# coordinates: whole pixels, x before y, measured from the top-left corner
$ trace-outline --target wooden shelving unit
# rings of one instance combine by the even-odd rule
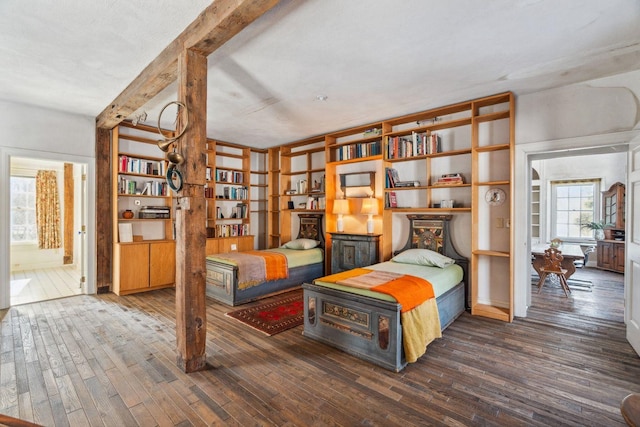
[[[158,134],[156,129],[145,125],[134,126],[128,122],[124,122],[112,130],[112,194],[114,210],[112,219],[114,240],[113,245],[113,292],[120,295],[174,286],[175,282],[175,249],[172,195],[165,181],[165,174],[168,166],[164,152],[157,147]],[[124,229],[130,226],[132,241],[125,241]]]
[[[513,222],[513,211],[512,204],[513,184],[514,128],[515,120],[513,95],[508,93],[473,101],[472,144],[472,221],[471,296],[471,309],[473,314],[511,322],[513,318],[513,230],[510,226]],[[485,195],[493,193],[496,189],[504,191],[506,199],[497,203]]]
[[[324,137],[309,139],[280,147],[279,191],[277,198],[279,205],[279,228],[280,234],[279,242],[282,244],[292,239],[293,231],[298,229],[296,213],[324,212],[326,204],[325,189],[326,184],[325,155]]]
[[[251,232],[251,148],[231,143],[208,139],[207,144],[207,171],[205,191],[205,197],[207,201],[207,218],[206,223],[208,240],[215,239],[225,239],[219,242],[207,242],[207,253],[212,254],[232,250],[246,250],[253,249],[254,243],[254,237]]]

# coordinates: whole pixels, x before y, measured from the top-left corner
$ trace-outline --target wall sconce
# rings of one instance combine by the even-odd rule
[[[344,232],[343,219],[343,214],[349,214],[349,201],[346,199],[335,199],[333,206],[333,214],[337,214],[337,232]]]
[[[374,226],[373,215],[378,215],[378,206],[377,199],[373,198],[366,198],[362,200],[361,213],[368,215],[367,224],[367,233],[371,235],[374,231]]]

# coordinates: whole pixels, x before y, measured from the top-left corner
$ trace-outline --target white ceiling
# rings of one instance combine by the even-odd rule
[[[517,95],[640,69],[640,1],[634,0],[283,0],[278,5],[209,57],[208,116],[207,130],[210,137],[257,147],[267,147],[378,120],[509,90]],[[176,1],[172,0],[58,0],[54,3],[35,0],[0,0],[0,99],[66,111],[95,117],[211,2],[203,0]],[[177,98],[174,84],[143,108],[148,114],[147,123],[155,125],[160,107]],[[316,100],[317,95],[327,95],[327,101]]]

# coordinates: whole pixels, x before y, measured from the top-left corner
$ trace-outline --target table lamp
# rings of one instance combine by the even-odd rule
[[[343,217],[344,214],[349,214],[349,201],[346,199],[335,199],[333,207],[333,214],[337,214],[337,232],[344,232]]]
[[[363,199],[361,209],[361,214],[365,214],[368,215],[367,226],[367,233],[371,235],[374,231],[374,226],[373,215],[378,215],[378,206],[377,199],[373,198],[367,198]]]

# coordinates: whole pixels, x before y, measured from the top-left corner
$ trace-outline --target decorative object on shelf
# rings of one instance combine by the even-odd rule
[[[130,219],[134,218],[134,214],[132,210],[128,209],[122,213],[122,217],[125,219]]]
[[[374,231],[374,226],[373,215],[378,215],[378,206],[377,199],[372,197],[370,198],[363,199],[361,209],[361,214],[365,214],[368,215],[367,224],[367,233],[371,235]]]
[[[455,206],[455,201],[452,199],[448,200],[442,200],[441,199],[440,208],[454,208]]]
[[[346,199],[335,199],[333,207],[333,214],[337,214],[337,222],[336,224],[338,232],[344,232],[343,215],[350,213],[349,208],[349,201]]]
[[[485,200],[489,205],[494,206],[499,206],[503,204],[506,200],[506,195],[505,191],[499,188],[490,188],[485,195]]]

